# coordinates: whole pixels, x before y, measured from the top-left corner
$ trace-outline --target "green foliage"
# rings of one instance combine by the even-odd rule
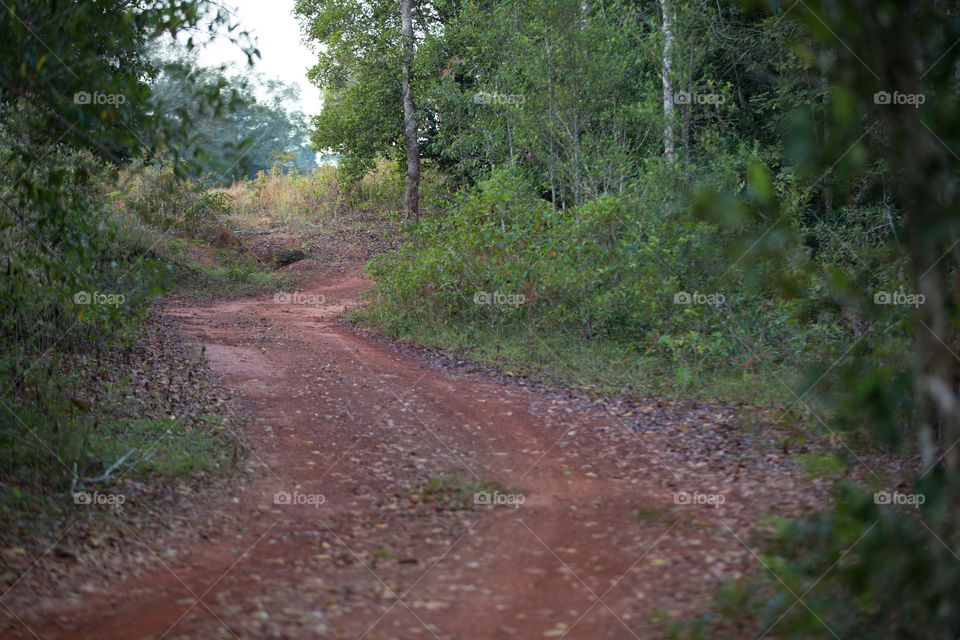
[[[486,493],[491,495],[495,493],[506,494],[514,492],[498,482],[486,481],[474,477],[466,478],[455,475],[444,475],[430,478],[427,482],[411,489],[406,497],[412,501],[435,503],[438,509],[449,510],[471,510],[476,506],[475,498],[477,493]]]
[[[108,422],[91,431],[86,449],[83,453],[98,466],[106,469],[131,449],[144,452],[137,461],[137,474],[154,474],[174,478],[184,478],[201,471],[214,472],[228,470],[237,452],[237,440],[223,425],[223,420],[217,416],[204,417],[208,424],[186,424],[170,419],[139,419]]]
[[[125,192],[116,163],[139,157],[152,164],[162,149],[181,149],[195,120],[188,111],[162,112],[149,87],[158,70],[150,54],[152,42],[184,32],[210,33],[228,24],[227,14],[202,1],[157,0],[135,5],[119,1],[71,3],[45,1],[5,3],[0,11],[0,253],[4,275],[0,290],[0,414],[0,459],[4,482],[20,486],[26,494],[63,492],[78,477],[102,474],[113,442],[150,438],[150,425],[130,421],[130,416],[100,407],[90,416],[89,393],[100,399],[113,388],[99,365],[104,353],[129,352],[151,303],[170,285],[173,266],[163,253],[162,237],[171,225],[192,226],[222,206],[222,197],[175,181],[184,169],[178,157],[139,192]],[[208,92],[195,98],[210,113],[229,108],[226,96]],[[177,454],[162,459],[169,463],[186,458]],[[199,449],[198,441],[182,449]]]
[[[638,176],[641,157],[661,144],[652,133],[660,121],[654,113],[658,75],[643,22],[644,14],[622,3],[612,3],[602,11],[572,0],[559,2],[467,3],[442,31],[428,35],[418,56],[422,81],[420,99],[428,128],[423,151],[442,160],[444,167],[469,181],[482,179],[491,168],[518,161],[539,191],[557,205],[578,205],[601,194],[620,191]]]
[[[493,168],[518,163],[538,193],[559,207],[576,206],[605,194],[621,194],[644,176],[644,159],[662,151],[663,115],[660,108],[662,36],[657,3],[640,6],[631,2],[584,3],[577,0],[530,0],[506,3],[416,2],[417,48],[412,82],[423,154],[461,185],[483,180]],[[689,181],[702,157],[719,149],[734,150],[742,140],[772,139],[769,128],[759,137],[757,129],[779,116],[788,100],[808,99],[806,78],[797,86],[782,87],[768,69],[770,58],[785,66],[793,60],[784,44],[785,34],[762,14],[741,11],[735,3],[676,3],[676,45],[683,53],[674,62],[677,95],[716,97],[678,102],[677,135],[686,177]],[[314,146],[332,150],[342,157],[345,174],[356,178],[369,168],[377,155],[396,156],[403,147],[400,96],[398,11],[392,2],[300,0],[296,5],[305,37],[324,46],[309,77],[328,97],[322,113],[314,120]],[[754,98],[763,102],[763,110],[753,107]]]
[[[237,260],[232,266],[212,267],[197,265],[181,264],[178,269],[179,280],[176,293],[188,299],[204,299],[246,296],[266,292],[283,290],[289,284],[287,278],[280,274],[264,271],[259,267],[244,260]]]
[[[725,250],[737,240],[684,211],[678,174],[656,163],[647,170],[643,188],[618,197],[606,196],[573,209],[557,210],[541,198],[518,169],[496,170],[489,180],[461,194],[443,216],[429,217],[413,230],[414,239],[393,253],[377,258],[367,267],[376,285],[363,318],[394,334],[430,340],[451,332],[459,336],[457,347],[484,343],[483,335],[537,335],[540,341],[562,336],[561,344],[587,343],[594,351],[603,342],[626,359],[654,370],[633,373],[637,388],[655,372],[668,374],[661,383],[677,390],[693,390],[706,378],[720,374],[735,377],[800,366],[805,355],[831,337],[826,328],[838,319],[825,316],[821,324],[806,326],[796,304],[776,296],[769,287],[746,293],[737,273],[728,269]]]
[[[5,268],[0,360],[2,398],[28,382],[27,376],[48,369],[50,350],[97,346],[124,332],[162,290],[164,267],[157,258],[150,232],[124,223],[101,191],[113,168],[103,162],[148,154],[189,134],[190,117],[162,120],[151,101],[148,81],[157,70],[148,55],[149,42],[187,30],[216,29],[228,23],[226,12],[211,13],[209,4],[201,1],[156,0],[134,8],[126,2],[64,3],[50,1],[5,3],[0,13],[0,232]],[[75,302],[73,296],[85,293],[92,296],[112,296],[107,304]],[[218,96],[203,97],[214,110],[223,106]]]
[[[820,453],[812,452],[796,456],[806,472],[813,478],[818,478],[839,476],[848,469],[847,464],[839,457],[834,453]]]
[[[91,154],[35,139],[38,150],[46,152],[42,160],[29,164],[15,151],[37,122],[35,110],[22,104],[0,121],[0,155],[5,172],[26,178],[21,182],[4,182],[0,187],[0,251],[4,259],[3,297],[5,309],[0,321],[3,350],[0,354],[7,377],[4,386],[21,378],[33,357],[53,347],[64,349],[99,342],[131,325],[162,290],[166,275],[149,236],[123,221],[117,208],[111,207],[101,184],[109,179],[110,168]],[[23,190],[31,181],[47,184],[49,191],[35,201]],[[108,303],[83,302],[83,293],[92,298],[99,294],[114,296]]]
[[[373,165],[377,155],[386,155],[399,144],[402,136],[402,114],[400,108],[400,76],[398,72],[400,57],[399,11],[394,2],[379,0],[375,2],[298,0],[295,9],[307,38],[325,45],[319,54],[318,63],[307,73],[310,80],[323,90],[325,99],[323,111],[313,121],[312,141],[316,150],[333,150],[341,159],[341,168],[346,182],[359,180]]]
[[[849,485],[839,487],[835,509],[806,521],[783,521],[762,559],[768,570],[725,587],[718,595],[713,612],[694,623],[683,624],[672,637],[755,637],[762,635],[779,638],[901,639],[954,638],[960,626],[960,604],[955,597],[960,590],[960,572],[956,568],[956,551],[950,546],[949,496],[957,487],[945,488],[942,478],[929,478],[917,487],[917,493],[901,493],[905,501],[923,495],[923,505],[877,505],[874,496]]]
[[[227,37],[243,47],[250,60],[260,55],[250,44],[247,32],[236,32],[225,9],[215,9],[205,0],[149,0],[134,6],[124,0],[106,0],[94,3],[66,3],[55,0],[10,0],[0,12],[0,103],[6,110],[25,97],[38,110],[33,135],[48,140],[57,140],[72,148],[86,148],[115,161],[139,155],[143,146],[156,150],[189,136],[193,120],[187,110],[178,110],[176,118],[163,118],[152,100],[148,81],[159,71],[150,56],[150,45],[167,37],[188,33],[187,46],[192,49],[202,37],[208,37],[227,26]],[[225,96],[204,95],[203,100],[210,108],[221,109]],[[30,145],[23,145],[25,159],[41,158]],[[39,184],[34,195],[50,193],[49,188]]]
[[[842,317],[841,331],[807,359],[813,366],[803,386],[823,400],[831,427],[919,452],[924,470],[914,490],[926,500],[918,510],[908,506],[878,507],[870,495],[847,486],[822,516],[786,523],[772,542],[765,563],[770,573],[722,591],[717,614],[697,631],[709,637],[738,637],[760,634],[778,637],[891,638],[954,638],[960,630],[958,543],[960,536],[957,440],[960,435],[960,416],[956,413],[958,321],[957,260],[956,132],[960,126],[953,87],[957,56],[954,47],[960,28],[955,9],[908,3],[834,0],[792,15],[787,11],[774,16],[796,56],[794,69],[821,77],[820,103],[801,99],[785,123],[791,167],[779,173],[789,179],[778,183],[762,165],[752,167],[743,197],[719,200],[705,190],[700,208],[725,224],[754,250],[744,264],[744,277],[753,281],[766,279],[783,295],[806,299],[801,309],[812,322],[828,314]],[[803,243],[813,258],[800,264],[785,259]],[[803,460],[812,473],[840,471],[813,458]],[[912,97],[913,103],[896,101],[896,95]]]

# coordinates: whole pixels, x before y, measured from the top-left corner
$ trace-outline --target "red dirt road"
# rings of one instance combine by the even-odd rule
[[[334,321],[363,287],[355,265],[338,273],[308,272],[294,300],[277,302],[272,295],[167,311],[190,339],[203,346],[211,366],[241,397],[252,419],[246,438],[254,472],[238,483],[234,497],[204,507],[236,524],[178,550],[156,549],[157,564],[131,578],[19,613],[26,626],[3,637],[73,638],[283,638],[586,639],[663,637],[665,622],[706,610],[713,588],[756,561],[747,547],[762,515],[807,509],[816,493],[800,471],[738,431],[731,409],[669,405],[612,408],[558,391],[470,372],[384,341],[366,338]],[[478,489],[494,493],[503,504],[475,504]],[[677,492],[698,496],[685,505]]]

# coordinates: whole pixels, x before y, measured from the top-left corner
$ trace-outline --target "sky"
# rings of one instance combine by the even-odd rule
[[[274,77],[300,86],[301,104],[287,106],[299,109],[309,116],[318,114],[322,104],[319,90],[306,80],[306,70],[315,63],[316,57],[302,41],[299,25],[293,14],[294,0],[225,0],[223,4],[233,10],[234,21],[240,24],[238,31],[247,30],[254,37],[262,58],[256,62],[255,69],[266,77]],[[235,63],[239,66],[246,65],[246,57],[237,45],[224,38],[220,38],[200,51],[200,63],[206,66],[214,66],[225,63]]]

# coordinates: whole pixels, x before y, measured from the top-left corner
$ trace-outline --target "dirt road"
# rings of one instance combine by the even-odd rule
[[[820,491],[774,449],[740,429],[731,409],[673,405],[609,406],[507,377],[493,377],[358,334],[334,319],[362,290],[358,263],[338,271],[306,270],[294,296],[275,300],[274,295],[165,311],[205,351],[211,365],[240,395],[253,420],[247,434],[252,472],[230,499],[204,506],[236,523],[182,549],[156,549],[157,565],[125,581],[109,583],[24,620],[42,638],[584,638],[662,638],[664,623],[704,610],[718,583],[753,564],[751,533],[765,513],[792,513],[815,502]]]

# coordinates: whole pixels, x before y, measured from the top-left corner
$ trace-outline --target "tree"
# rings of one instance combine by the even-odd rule
[[[90,432],[62,403],[72,367],[64,367],[59,355],[74,349],[98,357],[103,346],[129,340],[129,330],[161,290],[170,273],[142,227],[121,226],[122,214],[105,187],[115,181],[117,164],[131,158],[150,157],[191,136],[188,119],[163,119],[152,99],[151,81],[160,71],[151,56],[151,45],[162,39],[186,36],[189,46],[224,27],[236,34],[226,12],[203,0],[99,0],[95,2],[65,2],[61,0],[7,0],[0,4],[0,248],[5,274],[0,283],[0,394],[16,418],[0,420],[0,448],[5,449],[3,467],[18,476],[31,467],[23,453],[40,445],[58,461],[71,460],[75,476],[90,468]],[[96,290],[122,292],[126,301],[117,305],[76,305],[79,294]],[[65,490],[71,484],[68,475],[59,473],[54,485]],[[258,54],[251,46],[244,47],[250,59]],[[220,101],[216,96],[201,96],[199,100]],[[174,161],[182,176],[183,163]]]
[[[673,57],[673,29],[672,10],[669,4],[669,0],[660,0],[662,19],[663,40],[662,69],[664,125],[664,153],[668,162],[674,162],[675,149],[673,123],[674,119],[674,91],[672,75]]]
[[[405,36],[403,15],[408,9],[396,0],[297,0],[295,9],[305,38],[318,45],[317,63],[308,71],[308,77],[324,94],[323,110],[312,121],[311,141],[316,150],[329,151],[340,157],[339,169],[346,180],[356,180],[373,167],[378,156],[400,161],[405,158],[408,144],[415,142],[420,158],[439,158],[431,139],[438,133],[439,120],[427,98],[427,89],[444,75],[443,69],[450,62],[443,48],[443,35],[466,5],[459,0],[411,0],[409,10],[410,19]],[[409,83],[410,103],[406,104],[404,97],[404,79]],[[407,134],[407,126],[412,123],[417,127],[414,139]],[[428,42],[431,55],[421,54]],[[405,109],[412,115],[404,118]]]
[[[411,73],[414,62],[415,50],[412,16],[412,0],[401,0],[401,28],[403,41],[402,76],[402,94],[404,121],[404,132],[407,140],[406,147],[407,170],[405,178],[404,215],[407,220],[416,221],[419,216],[419,202],[420,160],[418,142],[418,131],[411,86]]]
[[[533,0],[517,3],[468,3],[441,31],[425,40],[418,52],[420,75],[435,79],[421,88],[420,109],[429,132],[423,142],[424,157],[437,158],[440,166],[466,183],[482,180],[498,165],[515,163],[545,197],[560,208],[581,204],[606,193],[621,193],[638,173],[638,161],[647,152],[661,152],[662,118],[659,114],[659,54],[651,54],[655,33],[646,29],[649,16],[627,2],[602,3],[573,0]]]
[[[299,87],[274,79],[265,79],[249,70],[243,70],[227,75],[226,69],[201,67],[191,53],[175,45],[158,51],[156,57],[160,72],[151,83],[151,100],[161,121],[189,122],[194,135],[188,139],[171,143],[172,150],[190,159],[191,175],[206,176],[220,182],[255,176],[258,171],[268,170],[274,163],[274,154],[295,154],[294,166],[303,171],[316,167],[314,155],[307,147],[309,132],[307,119],[301,112],[289,109],[299,101]],[[224,109],[211,108],[207,95],[224,103]]]
[[[11,0],[0,5],[0,253],[5,259],[8,277],[0,323],[0,365],[13,373],[9,379],[21,380],[19,366],[32,367],[32,356],[66,340],[84,341],[79,330],[68,336],[60,331],[66,308],[63,292],[89,290],[96,280],[117,276],[126,257],[117,255],[122,249],[98,207],[97,195],[109,163],[150,156],[191,138],[190,118],[165,119],[157,112],[149,83],[160,71],[151,56],[151,45],[163,39],[187,35],[187,47],[225,27],[228,33],[236,33],[225,10],[215,10],[205,0],[153,0],[136,3],[125,0],[106,0],[94,3],[47,0]],[[212,112],[225,107],[222,96],[205,95],[200,98]],[[243,32],[231,38],[242,43],[249,60],[259,55]],[[184,164],[174,157],[175,167],[182,174]],[[93,322],[94,311],[86,314],[86,321]],[[52,295],[36,296],[41,289]]]
[[[960,362],[952,349],[960,339],[956,320],[960,306],[957,272],[960,267],[960,231],[957,138],[960,127],[953,85],[960,56],[955,46],[960,30],[956,3],[922,4],[860,0],[831,0],[815,11],[802,12],[800,20],[813,39],[798,46],[807,60],[822,60],[823,72],[830,80],[829,92],[830,116],[816,154],[808,159],[813,172],[861,173],[870,159],[890,168],[888,179],[893,202],[905,220],[900,238],[913,274],[913,290],[925,297],[913,315],[915,337],[911,362],[919,424],[915,433],[926,469],[942,464],[948,478],[955,481],[960,471]],[[960,510],[955,510],[953,526],[960,532]],[[835,191],[848,183],[834,182]]]
[[[159,71],[150,56],[151,44],[167,37],[187,36],[187,47],[192,49],[201,40],[227,26],[226,33],[233,33],[237,26],[229,24],[229,14],[223,9],[216,10],[208,0],[152,0],[141,3],[118,0],[90,3],[66,3],[53,0],[20,0],[3,3],[0,18],[0,106],[8,108],[22,98],[38,109],[43,123],[35,133],[80,148],[87,148],[106,158],[118,160],[166,146],[172,141],[189,135],[187,120],[162,123],[152,108],[149,82]],[[259,54],[244,31],[230,38],[242,46],[250,61]]]

